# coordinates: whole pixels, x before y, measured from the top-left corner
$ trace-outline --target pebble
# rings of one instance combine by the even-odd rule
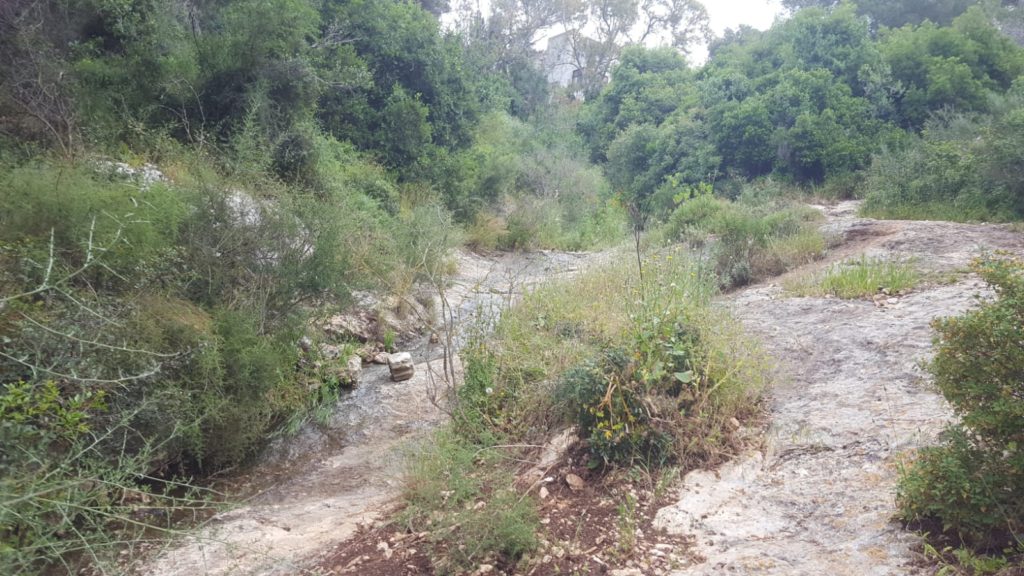
[[[565,480],[568,486],[573,490],[581,490],[585,485],[585,481],[579,476],[572,473],[566,474]]]

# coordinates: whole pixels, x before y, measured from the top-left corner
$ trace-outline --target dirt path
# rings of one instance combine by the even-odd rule
[[[698,550],[708,561],[673,574],[895,575],[916,573],[912,563],[916,538],[893,522],[895,485],[901,460],[908,450],[931,442],[952,415],[944,400],[930,388],[917,364],[930,356],[932,318],[957,314],[971,307],[974,295],[985,291],[982,281],[961,271],[981,251],[1001,249],[1024,255],[1024,236],[1001,226],[956,224],[941,222],[882,222],[855,218],[856,204],[846,203],[826,210],[829,230],[846,238],[831,260],[863,254],[914,258],[918,266],[950,282],[929,284],[905,296],[891,299],[880,306],[870,301],[787,297],[777,283],[753,286],[730,297],[726,303],[749,330],[762,338],[769,353],[778,363],[779,384],[770,399],[771,425],[764,451],[749,454],[715,473],[700,471],[687,475],[677,503],[659,511],[656,524],[673,532],[695,535]]]
[[[403,457],[416,440],[445,417],[431,402],[432,385],[425,368],[429,362],[440,375],[440,353],[424,338],[408,343],[418,367],[413,379],[399,383],[390,382],[386,366],[367,365],[356,389],[340,401],[326,424],[306,426],[298,435],[278,441],[257,465],[234,481],[234,492],[255,494],[244,505],[214,517],[208,524],[136,568],[135,573],[159,576],[250,575],[295,574],[334,544],[349,537],[361,523],[372,522],[395,495],[401,482]],[[499,310],[504,302],[539,282],[576,272],[590,261],[594,255],[550,252],[484,257],[469,253],[458,254],[458,275],[446,295],[460,327],[478,326]]]

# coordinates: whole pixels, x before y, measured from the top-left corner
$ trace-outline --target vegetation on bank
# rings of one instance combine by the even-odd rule
[[[822,196],[866,198],[865,212],[878,217],[942,217],[954,220],[1001,220],[1021,218],[1022,187],[1010,167],[1019,163],[1019,132],[1014,123],[1022,104],[1014,83],[1024,69],[1024,51],[997,28],[1022,17],[1019,10],[965,2],[938,11],[931,3],[903,0],[896,2],[793,2],[804,8],[764,32],[743,27],[711,42],[709,62],[695,71],[674,51],[636,48],[627,49],[601,96],[586,103],[579,126],[594,160],[604,165],[614,188],[663,219],[702,186],[711,186],[717,196],[734,198],[749,179],[768,176]]]
[[[819,210],[785,198],[777,183],[769,181],[746,186],[737,200],[733,202],[705,195],[684,202],[669,217],[662,233],[667,240],[682,242],[701,251],[715,272],[722,288],[736,287],[777,275],[821,257],[826,250],[828,241],[818,229],[824,217]]]
[[[423,454],[415,456],[406,480],[405,509],[399,518],[412,532],[430,532],[430,556],[438,573],[457,573],[485,562],[527,566],[544,528],[538,524],[534,497],[513,482],[536,448],[565,427],[573,426],[584,441],[591,468],[636,468],[656,475],[661,468],[713,465],[735,455],[742,446],[737,427],[759,414],[759,401],[767,383],[766,359],[725,313],[710,304],[719,284],[715,271],[677,245],[644,253],[642,282],[634,255],[620,249],[613,261],[595,267],[570,280],[542,286],[505,311],[491,336],[483,336],[464,349],[465,383],[457,390],[452,422],[435,435]]]
[[[169,531],[176,516],[196,505],[173,497],[182,485],[173,478],[233,468],[259,451],[269,436],[338,394],[343,366],[297,345],[315,308],[343,306],[354,289],[382,284],[397,289],[440,266],[451,244],[431,245],[451,223],[428,202],[390,215],[353,183],[349,165],[320,163],[321,193],[298,194],[273,180],[249,180],[244,189],[204,166],[203,159],[184,155],[174,167],[175,181],[141,184],[122,176],[102,174],[95,164],[36,160],[2,170],[0,230],[0,378],[4,383],[0,494],[0,565],[9,573],[26,573],[46,562],[74,562],[75,556],[93,561],[108,557],[122,541],[135,539],[147,528]],[[154,492],[142,503],[131,494]]]
[[[1017,260],[998,257],[978,261],[972,267],[995,291],[995,300],[982,301],[979,307],[961,316],[935,321],[937,354],[928,367],[939,389],[961,418],[947,429],[943,445],[923,449],[904,471],[898,494],[901,518],[936,536],[950,536],[954,545],[962,544],[977,550],[1020,554],[1024,539],[1024,389],[1020,375],[1024,369],[1024,354],[1019,346],[1024,333],[1024,266]]]

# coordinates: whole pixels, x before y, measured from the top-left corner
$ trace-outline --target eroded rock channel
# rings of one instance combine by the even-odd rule
[[[241,506],[216,516],[207,524],[135,570],[140,574],[171,576],[296,574],[332,545],[349,537],[360,524],[373,520],[397,492],[402,476],[404,454],[414,448],[414,441],[439,423],[445,417],[432,400],[436,386],[427,373],[441,374],[442,353],[425,335],[405,343],[417,364],[413,379],[392,383],[386,366],[366,365],[357,387],[339,401],[325,424],[308,424],[296,435],[280,439],[255,466],[231,481],[237,493],[252,495]],[[554,252],[484,256],[468,253],[458,253],[458,272],[446,294],[460,343],[469,327],[485,327],[508,302],[535,284],[578,272],[594,255]]]
[[[847,239],[830,261],[865,255],[893,258],[910,258],[931,280],[907,295],[876,301],[786,296],[778,280],[739,291],[724,302],[752,333],[758,334],[777,363],[778,382],[770,398],[771,423],[764,447],[714,472],[700,471],[687,475],[677,503],[659,511],[656,524],[676,533],[692,534],[704,562],[673,574],[885,575],[914,574],[915,537],[893,521],[895,490],[900,465],[913,449],[933,442],[952,414],[942,397],[930,387],[919,365],[931,355],[931,319],[962,313],[987,291],[983,282],[965,271],[970,260],[982,253],[1000,249],[1024,255],[1024,238],[1006,227],[935,222],[876,221],[856,218],[856,204],[846,203],[826,210],[829,230]]]
[[[784,277],[727,295],[720,302],[760,338],[776,365],[777,383],[769,399],[769,426],[762,447],[715,471],[697,471],[686,475],[675,503],[659,511],[654,525],[692,540],[702,562],[679,568],[671,574],[880,575],[916,574],[917,538],[893,520],[898,469],[917,447],[930,444],[953,415],[940,395],[932,389],[919,364],[931,356],[932,319],[959,314],[987,295],[985,284],[966,270],[973,257],[1000,249],[1024,256],[1024,236],[1007,227],[939,222],[876,221],[856,217],[855,202],[826,208],[826,231],[844,240],[824,261],[789,273],[794,276],[812,274],[838,261],[865,256],[911,260],[927,280],[908,294],[868,300],[792,296],[783,289]],[[410,344],[418,367],[414,379],[392,384],[383,365],[366,368],[358,388],[340,402],[326,425],[312,426],[272,448],[264,461],[242,479],[255,495],[243,506],[221,515],[142,570],[151,574],[295,574],[379,514],[398,491],[404,454],[413,440],[444,419],[432,402],[426,366],[439,360],[424,338]],[[448,295],[460,327],[477,323],[531,284],[575,272],[594,260],[592,256],[551,253],[488,258],[465,254],[459,256],[459,275]]]

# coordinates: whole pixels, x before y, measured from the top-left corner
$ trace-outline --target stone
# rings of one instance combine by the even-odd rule
[[[390,372],[392,381],[398,382],[410,379],[414,374],[415,370],[411,355],[407,352],[389,354],[387,362]]]
[[[375,355],[372,359],[372,363],[380,365],[386,365],[388,362],[389,354],[385,352],[380,352]]]
[[[539,496],[541,499],[545,499],[549,496],[549,492],[547,488],[543,486],[542,486],[539,491]]]
[[[546,442],[534,467],[523,475],[524,480],[530,483],[540,481],[549,482],[554,480],[545,477],[556,464],[564,459],[569,450],[579,439],[574,426],[562,431]]]
[[[367,310],[354,310],[345,314],[337,315],[328,319],[322,330],[328,335],[341,340],[349,340],[354,339],[365,343],[373,340],[375,336],[376,318]]]
[[[566,483],[572,490],[577,491],[583,489],[585,485],[585,481],[579,476],[572,473],[568,473],[565,478]]]
[[[328,360],[336,360],[340,358],[341,352],[341,347],[333,345],[327,344],[323,344],[319,346],[319,351],[322,358]]]
[[[301,350],[306,353],[309,353],[312,347],[313,342],[308,336],[304,336],[297,342]]]
[[[346,372],[349,377],[349,382],[353,385],[357,384],[362,370],[362,359],[357,355],[351,355],[346,362]]]

